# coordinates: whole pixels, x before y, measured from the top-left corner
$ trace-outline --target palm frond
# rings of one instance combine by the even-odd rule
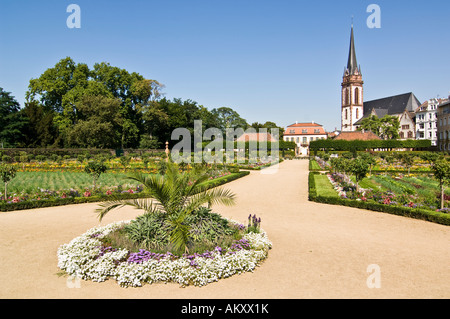
[[[158,211],[159,206],[158,204],[154,204],[152,200],[146,199],[138,199],[124,200],[116,199],[106,202],[102,203],[98,206],[101,206],[95,210],[98,214],[98,217],[100,221],[111,211],[115,209],[124,207],[125,206],[131,206],[137,209],[143,210],[147,213],[152,213]]]

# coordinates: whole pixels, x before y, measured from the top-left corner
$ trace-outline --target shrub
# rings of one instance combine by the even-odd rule
[[[90,175],[93,179],[93,187],[95,191],[96,186],[96,182],[102,173],[106,172],[107,168],[105,164],[103,162],[99,161],[91,161],[86,165],[85,170],[85,172]]]
[[[0,167],[0,179],[3,181],[4,185],[4,199],[6,202],[7,198],[7,185],[16,175],[16,171],[15,167],[9,165],[3,164],[1,164]]]

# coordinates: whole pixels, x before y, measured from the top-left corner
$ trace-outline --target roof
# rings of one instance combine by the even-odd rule
[[[327,135],[324,128],[320,125],[312,126],[313,125],[305,126],[289,126],[286,130],[283,136],[302,135]]]
[[[351,75],[353,75],[361,72],[359,72],[357,63],[355,46],[354,41],[354,35],[353,26],[352,24],[351,33],[350,46],[349,50],[349,54],[346,72],[347,72]]]
[[[274,142],[278,141],[269,133],[245,133],[243,134],[235,140],[238,141],[257,141],[262,142],[267,141]]]
[[[338,140],[365,140],[363,141],[372,140],[380,140],[381,138],[377,135],[370,131],[355,131],[351,132],[342,132],[335,138],[333,139]]]
[[[450,105],[450,100],[447,100],[449,101],[439,104],[439,107],[441,107],[445,106]]]
[[[314,122],[310,122],[306,123],[296,123],[289,126],[288,126],[289,128],[294,127],[321,127],[323,126],[319,124]]]
[[[375,100],[364,102],[363,106],[364,112],[364,117],[368,114],[370,114],[374,109],[377,113],[379,109],[383,109],[387,110],[387,114],[391,115],[403,113],[405,109],[410,112],[414,112],[421,104],[414,94],[410,92],[410,93],[401,94],[401,95],[392,96]]]

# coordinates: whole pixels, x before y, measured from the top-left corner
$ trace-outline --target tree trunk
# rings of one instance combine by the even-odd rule
[[[7,200],[7,184],[5,181],[5,190],[4,197],[6,203]]]
[[[441,209],[445,208],[444,207],[444,184],[441,184]]]

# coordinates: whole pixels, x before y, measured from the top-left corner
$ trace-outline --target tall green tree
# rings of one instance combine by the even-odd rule
[[[68,130],[67,142],[69,146],[99,148],[117,148],[121,146],[121,135],[118,131],[122,125],[123,119],[120,110],[121,104],[119,99],[115,98],[110,98],[102,96],[84,96],[76,105],[77,118],[72,126]]]
[[[361,125],[357,130],[363,130],[370,131],[377,135],[383,139],[397,139],[399,136],[399,132],[400,124],[398,119],[396,116],[386,115],[380,119],[376,115],[372,115],[372,116],[365,118],[361,121]]]
[[[24,130],[26,147],[45,147],[57,143],[58,136],[58,132],[54,122],[54,117],[55,113],[54,111],[43,106],[37,101],[25,102],[25,106],[21,111],[27,119],[28,123]]]
[[[11,94],[10,92],[5,92],[3,88],[0,87],[0,143],[2,143],[4,147],[7,146],[23,146],[25,136],[23,132],[27,124],[27,120],[20,111],[20,105]]]
[[[245,119],[244,119],[234,110],[228,107],[222,107],[215,109],[215,108],[211,111],[218,119],[220,127],[217,128],[221,129],[224,133],[227,128],[242,128],[245,130],[248,126],[248,124]]]

